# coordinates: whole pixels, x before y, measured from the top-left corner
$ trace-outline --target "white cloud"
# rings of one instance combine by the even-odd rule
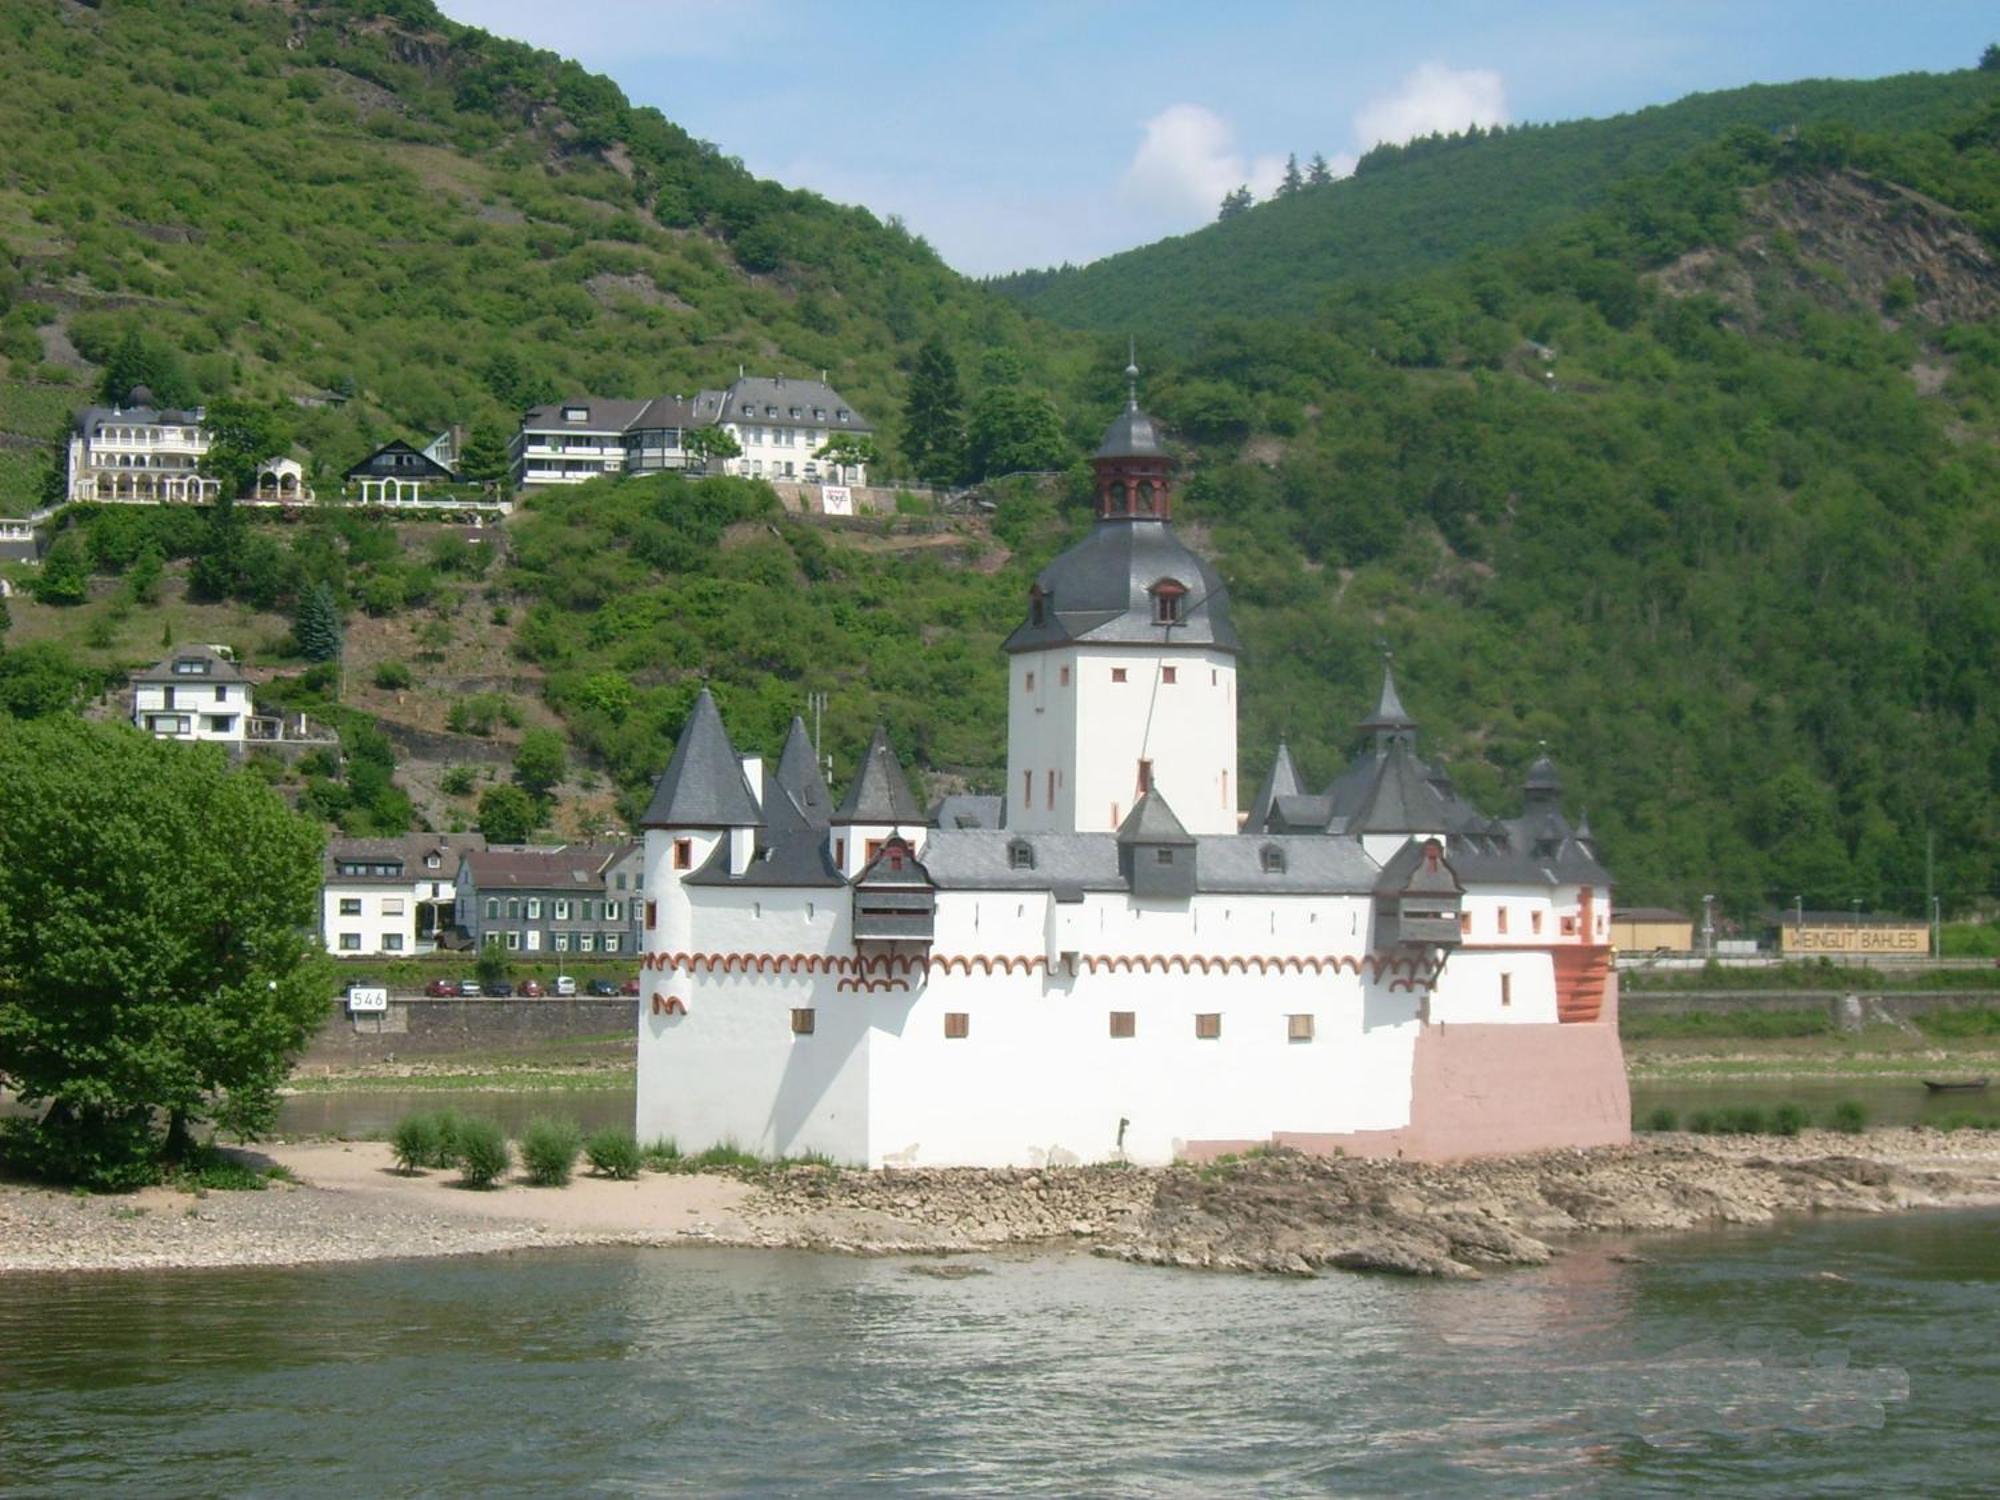
[[[1119,192],[1129,204],[1176,222],[1211,218],[1224,195],[1245,184],[1259,197],[1267,196],[1282,177],[1283,157],[1262,155],[1249,160],[1235,148],[1233,127],[1220,116],[1203,106],[1183,103],[1170,106],[1145,122],[1144,136],[1122,180]]]
[[[1355,132],[1363,150],[1384,142],[1399,144],[1434,132],[1449,133],[1472,125],[1491,126],[1508,122],[1503,79],[1498,72],[1484,69],[1456,70],[1437,63],[1425,63],[1406,76],[1395,91],[1367,102],[1355,115]]]

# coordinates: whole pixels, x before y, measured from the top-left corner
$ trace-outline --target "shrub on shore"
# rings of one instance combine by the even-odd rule
[[[1677,1129],[1679,1124],[1678,1115],[1671,1107],[1659,1106],[1648,1112],[1637,1124],[1638,1129],[1645,1132],[1671,1132]]]
[[[434,1165],[439,1154],[441,1135],[439,1117],[430,1113],[418,1113],[404,1117],[395,1127],[391,1140],[392,1150],[399,1170],[406,1176],[414,1174],[419,1168]]]
[[[1954,1132],[1963,1130],[1980,1131],[1991,1131],[2000,1130],[2000,1117],[1985,1115],[1970,1111],[1956,1111],[1936,1121],[1936,1128],[1945,1132]]]
[[[636,1179],[640,1174],[644,1158],[636,1139],[630,1132],[609,1128],[592,1133],[584,1142],[583,1151],[592,1171],[599,1175],[622,1181]]]
[[[642,1153],[645,1169],[656,1172],[674,1171],[681,1159],[681,1153],[676,1142],[670,1138],[659,1137],[644,1147]]]
[[[510,1168],[512,1157],[505,1134],[495,1122],[482,1119],[469,1119],[461,1122],[455,1137],[455,1151],[462,1184],[468,1187],[483,1189],[492,1187]]]
[[[1859,1134],[1866,1130],[1868,1118],[1866,1107],[1857,1100],[1844,1100],[1835,1105],[1829,1120],[1830,1128],[1844,1133]]]
[[[1771,1116],[1771,1128],[1774,1134],[1787,1137],[1797,1136],[1809,1122],[1809,1114],[1805,1108],[1795,1103],[1787,1102],[1776,1107]]]
[[[538,1186],[560,1187],[568,1184],[583,1143],[582,1132],[574,1121],[543,1117],[531,1121],[521,1137],[520,1146],[522,1162],[530,1182]]]

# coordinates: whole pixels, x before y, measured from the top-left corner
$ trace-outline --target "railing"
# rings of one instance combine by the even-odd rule
[[[318,725],[301,715],[293,719],[274,716],[251,716],[246,719],[246,740],[262,743],[339,744],[337,732],[324,726]]]

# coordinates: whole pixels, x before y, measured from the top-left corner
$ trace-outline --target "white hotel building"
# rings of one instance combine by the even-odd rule
[[[836,807],[797,721],[774,773],[734,751],[711,696],[699,697],[645,817],[646,888],[637,1131],[696,1150],[725,1142],[770,1156],[818,1150],[851,1164],[1022,1165],[1201,1158],[1262,1143],[1428,1158],[1624,1141],[1630,1125],[1607,933],[1611,885],[1586,828],[1568,824],[1546,759],[1529,774],[1523,816],[1503,821],[1477,812],[1416,751],[1416,730],[1387,674],[1358,756],[1320,793],[1307,793],[1285,748],[1243,813],[1236,761],[1235,633],[1222,580],[1171,529],[1172,460],[1135,398],[1097,451],[1097,524],[1039,576],[1009,642],[1009,766],[1004,797],[953,797],[927,817],[880,731]]]

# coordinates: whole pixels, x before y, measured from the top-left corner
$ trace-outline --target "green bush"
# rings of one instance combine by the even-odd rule
[[[158,1142],[147,1110],[124,1115],[101,1116],[52,1129],[37,1119],[0,1120],[0,1162],[21,1173],[44,1181],[102,1192],[126,1192],[158,1183],[163,1175],[157,1160]]]
[[[1690,1114],[1687,1121],[1687,1128],[1690,1132],[1698,1134],[1713,1134],[1719,1131],[1718,1117],[1714,1111],[1700,1110]]]
[[[1968,1111],[1957,1111],[1943,1117],[1936,1122],[1936,1129],[1947,1132],[1954,1132],[1963,1130],[1982,1131],[2000,1130],[2000,1117],[1980,1114]]]
[[[1829,1122],[1831,1129],[1857,1135],[1866,1129],[1869,1114],[1863,1104],[1854,1100],[1846,1100],[1834,1105]]]
[[[1773,1133],[1785,1137],[1797,1136],[1809,1122],[1809,1113],[1804,1107],[1792,1102],[1786,1102],[1776,1107],[1772,1114],[1771,1127]]]
[[[583,1150],[592,1172],[618,1180],[632,1180],[639,1176],[644,1160],[642,1151],[631,1132],[610,1128],[592,1134],[584,1141]]]
[[[373,675],[375,687],[385,690],[398,690],[410,688],[413,684],[413,674],[406,664],[394,660],[378,663]]]
[[[1649,1132],[1670,1132],[1678,1129],[1678,1116],[1674,1110],[1664,1106],[1654,1108],[1645,1116],[1640,1128]]]
[[[1764,1110],[1755,1106],[1738,1106],[1718,1112],[1716,1124],[1717,1132],[1727,1134],[1767,1134],[1769,1122]]]
[[[454,1150],[463,1186],[480,1189],[491,1188],[503,1177],[513,1162],[506,1136],[496,1123],[483,1119],[468,1119],[460,1122],[454,1133]]]
[[[223,1152],[211,1144],[203,1144],[192,1149],[171,1173],[173,1184],[186,1190],[241,1191],[260,1191],[266,1188],[270,1179],[265,1172]]]
[[[520,1148],[523,1165],[531,1183],[537,1186],[558,1187],[567,1186],[583,1144],[582,1132],[574,1121],[538,1117],[528,1125],[521,1138]]]
[[[410,1176],[419,1168],[435,1165],[441,1153],[443,1134],[439,1115],[425,1112],[406,1116],[396,1125],[391,1140],[392,1148],[399,1170]]]

